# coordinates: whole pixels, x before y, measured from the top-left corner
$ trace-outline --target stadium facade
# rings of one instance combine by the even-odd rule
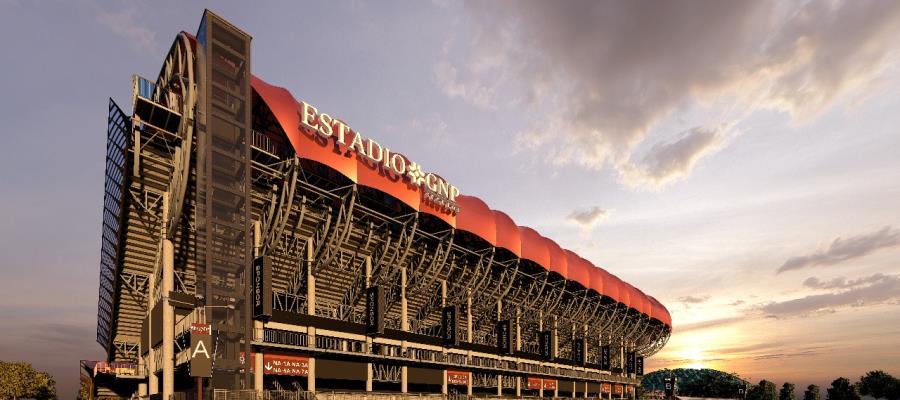
[[[322,110],[251,74],[251,36],[207,10],[196,35],[180,32],[175,39],[155,80],[134,76],[130,115],[110,99],[109,110],[97,338],[109,357],[99,362],[82,362],[82,370],[96,397],[188,398],[234,394],[271,398],[280,393],[384,393],[451,396],[629,397],[643,372],[643,360],[663,348],[672,330],[669,312],[656,299],[487,205],[383,142],[357,132],[333,110]]]

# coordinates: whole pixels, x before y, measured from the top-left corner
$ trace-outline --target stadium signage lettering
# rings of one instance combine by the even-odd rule
[[[362,134],[352,129],[342,121],[326,113],[319,113],[315,107],[301,100],[300,123],[300,128],[310,130],[323,139],[332,139],[339,145],[354,152],[366,160],[376,165],[381,165],[385,171],[390,171],[398,176],[407,178],[412,185],[421,188],[424,192],[423,196],[426,201],[433,203],[448,213],[455,215],[460,211],[455,199],[461,194],[458,188],[436,174],[423,171],[420,165],[409,160],[403,155],[383,146],[371,138],[364,138]]]

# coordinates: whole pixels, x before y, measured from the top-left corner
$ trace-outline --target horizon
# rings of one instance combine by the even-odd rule
[[[466,195],[473,195],[660,300],[673,316],[673,334],[663,350],[646,360],[646,372],[664,368],[693,367],[735,372],[748,381],[793,382],[800,394],[811,383],[826,389],[840,375],[855,382],[866,372],[879,369],[900,377],[900,165],[900,2],[569,2],[411,2],[267,3],[250,7],[238,2],[196,4],[87,1],[57,4],[0,0],[0,27],[9,39],[0,111],[5,146],[0,147],[0,216],[5,222],[0,244],[3,255],[0,308],[0,361],[25,361],[54,375],[60,398],[72,398],[78,387],[78,360],[106,357],[95,340],[107,101],[111,97],[130,112],[131,74],[154,77],[177,32],[195,33],[205,6],[253,36],[253,74],[293,94],[440,175]]]

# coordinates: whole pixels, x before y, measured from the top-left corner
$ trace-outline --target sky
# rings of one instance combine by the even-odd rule
[[[131,74],[154,77],[178,31],[195,32],[206,6],[253,35],[253,73],[342,119],[366,135],[440,173],[465,194],[474,195],[659,299],[672,313],[674,332],[666,347],[647,361],[647,370],[669,367],[708,367],[735,372],[748,379],[826,385],[839,375],[854,379],[874,368],[900,375],[900,105],[900,3],[888,1],[670,1],[464,2],[442,1],[230,2],[71,1],[67,2],[0,0],[0,29],[3,39],[0,85],[0,255],[0,360],[26,360],[56,376],[62,399],[75,397],[79,360],[104,357],[95,340],[107,98],[130,110]]]

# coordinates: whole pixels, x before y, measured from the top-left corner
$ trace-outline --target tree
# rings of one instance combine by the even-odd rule
[[[777,400],[776,386],[772,382],[765,380],[761,380],[758,385],[756,385],[749,389],[745,400]]]
[[[820,400],[820,390],[818,386],[816,385],[809,385],[804,393],[803,398],[803,400]]]
[[[8,362],[0,361],[0,398],[7,399],[29,398],[39,400],[43,400],[56,399],[56,393],[55,382],[51,376],[45,372],[36,370],[28,363],[24,362]]]
[[[76,400],[90,400],[94,397],[92,396],[93,388],[90,379],[86,379],[83,375],[80,382],[80,386],[79,391],[77,395]]]
[[[855,385],[851,384],[847,378],[840,377],[832,382],[831,387],[827,389],[827,400],[861,400],[860,395]]]
[[[861,395],[871,396],[875,398],[884,398],[890,400],[896,400],[900,399],[900,380],[880,370],[868,372],[865,376],[861,377],[857,385]]]
[[[795,386],[793,383],[785,382],[782,387],[779,393],[778,400],[795,400],[795,393],[794,395]]]

